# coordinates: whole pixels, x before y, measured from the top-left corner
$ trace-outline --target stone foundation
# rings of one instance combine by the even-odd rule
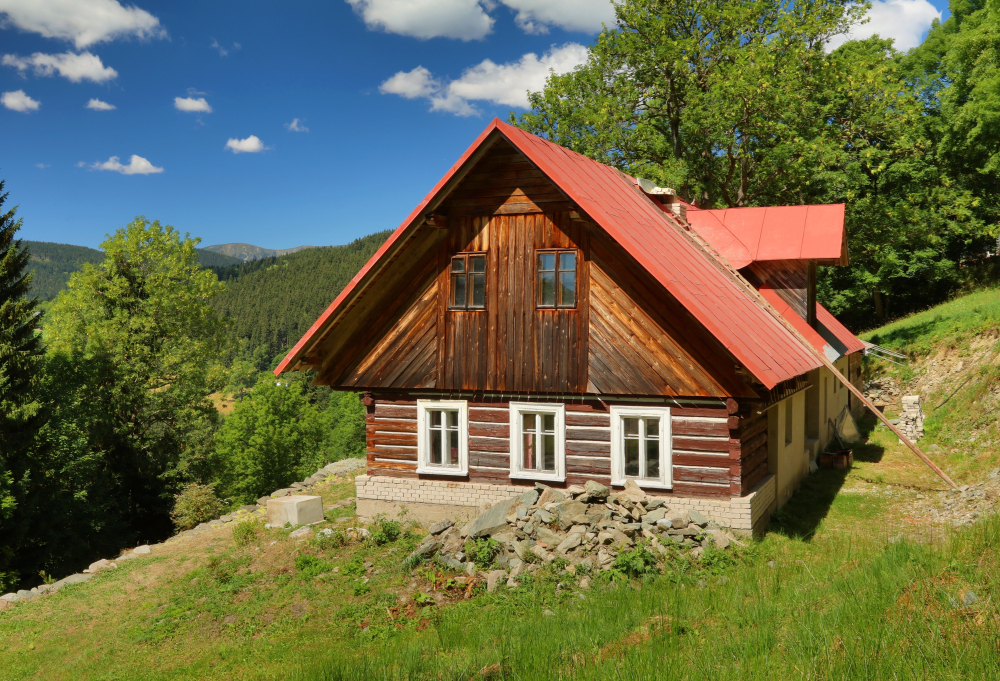
[[[359,516],[371,518],[380,513],[395,519],[404,507],[409,517],[423,524],[428,524],[446,518],[464,520],[473,519],[481,510],[525,491],[525,486],[502,485],[362,475],[355,478],[357,493],[357,511]],[[760,534],[769,519],[768,509],[775,497],[774,475],[769,475],[746,496],[723,499],[670,496],[662,497],[671,511],[682,512],[696,510],[719,525],[744,533]]]

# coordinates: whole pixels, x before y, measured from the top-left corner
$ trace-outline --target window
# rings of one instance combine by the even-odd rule
[[[451,263],[451,287],[449,309],[485,309],[486,279],[486,254],[460,254],[453,257]]]
[[[793,438],[793,402],[792,398],[786,398],[784,431],[784,442],[785,446],[791,445]]]
[[[559,404],[510,403],[510,471],[510,477],[537,480],[565,481],[565,407]]]
[[[628,479],[634,479],[641,487],[672,488],[670,409],[653,407],[625,407],[611,406],[612,468],[612,484],[621,485]]]
[[[468,474],[468,403],[460,400],[444,401],[418,400],[418,452],[418,461],[417,472],[427,474],[464,476]]]
[[[576,250],[570,251],[542,251],[537,253],[537,277],[538,281],[537,306],[541,308],[572,308],[576,306],[576,263],[577,257]]]

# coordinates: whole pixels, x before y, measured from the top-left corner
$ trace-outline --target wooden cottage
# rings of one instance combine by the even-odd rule
[[[860,342],[815,301],[816,266],[847,264],[843,205],[699,210],[664,190],[495,119],[333,302],[275,371],[316,370],[316,383],[363,393],[367,412],[367,475],[357,477],[358,512],[365,517],[406,507],[418,519],[471,515],[538,482],[558,488],[592,479],[617,487],[632,479],[649,494],[666,496],[671,510],[696,509],[733,530],[757,531],[809,471],[809,463],[832,436],[831,421],[850,401],[815,353],[819,350],[853,381],[860,380]]]

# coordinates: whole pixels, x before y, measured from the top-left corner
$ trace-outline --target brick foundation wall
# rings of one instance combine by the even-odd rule
[[[526,487],[518,486],[362,475],[355,478],[359,508],[364,501],[400,504],[412,504],[474,508],[493,505],[524,491]],[[672,511],[682,512],[695,510],[722,526],[745,532],[758,530],[757,524],[765,515],[775,496],[774,475],[768,475],[748,495],[726,499],[671,496],[661,497]]]

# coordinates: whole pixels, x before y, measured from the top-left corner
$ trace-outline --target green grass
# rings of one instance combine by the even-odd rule
[[[880,328],[863,333],[861,338],[890,349],[905,353],[913,357],[924,355],[943,345],[955,346],[972,336],[1000,327],[1000,288],[989,288],[959,297],[925,311],[900,319]]]

